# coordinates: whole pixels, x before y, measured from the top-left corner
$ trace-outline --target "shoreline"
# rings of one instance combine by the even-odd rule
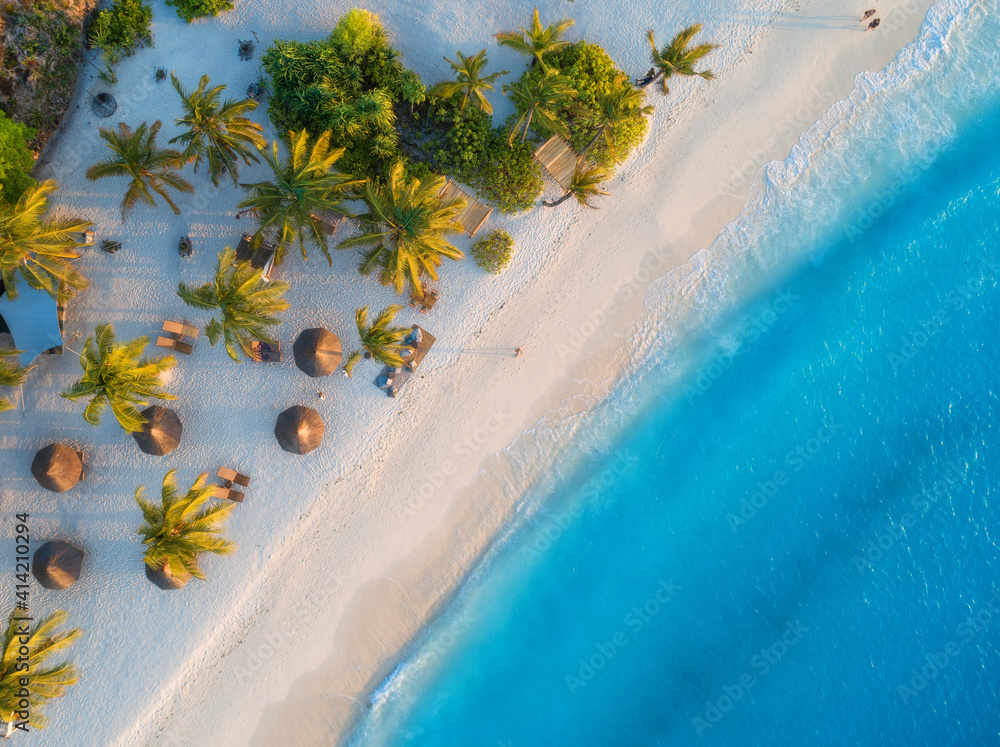
[[[728,8],[694,5],[676,12],[706,23],[705,38],[725,43],[717,81],[677,81],[669,98],[648,92],[656,110],[647,140],[618,171],[597,214],[570,206],[496,219],[519,239],[513,267],[497,279],[482,278],[469,261],[442,269],[445,296],[433,315],[439,355],[398,401],[375,398],[365,370],[351,383],[329,382],[323,412],[339,433],[309,460],[272,455],[269,428],[277,411],[314,395],[315,383],[245,366],[224,370],[237,403],[221,402],[217,413],[200,412],[182,399],[186,442],[176,461],[141,459],[134,473],[121,474],[119,463],[136,460],[113,425],[85,432],[77,410],[54,395],[73,370],[73,356],[45,363],[31,389],[49,383],[51,392],[27,391],[31,413],[41,413],[39,430],[0,440],[22,460],[54,426],[93,443],[86,492],[44,504],[36,535],[84,533],[91,582],[74,597],[38,596],[47,604],[65,606],[91,630],[141,627],[155,645],[133,657],[148,641],[130,634],[132,650],[85,638],[92,674],[48,712],[54,726],[38,736],[43,744],[60,744],[61,731],[89,724],[84,705],[102,683],[101,698],[122,701],[120,712],[90,733],[96,744],[327,744],[350,733],[374,693],[502,533],[545,462],[521,465],[506,456],[511,444],[527,450],[549,420],[561,419],[572,433],[574,415],[606,396],[628,367],[631,341],[619,335],[640,312],[648,285],[690,259],[741,212],[755,174],[770,160],[784,158],[803,131],[850,93],[861,70],[879,70],[915,35],[931,0],[923,0],[874,34],[855,33],[838,3],[823,0],[807,10],[774,11],[757,27]],[[114,320],[126,333],[144,333],[157,317],[180,307],[170,283],[202,279],[215,260],[208,243],[228,242],[239,229],[226,210],[238,201],[236,190],[207,188],[200,173],[180,219],[149,210],[117,226],[117,185],[82,183],[80,173],[102,144],[81,123],[99,124],[84,110],[70,109],[66,136],[54,144],[49,166],[63,186],[54,203],[85,212],[104,234],[127,231],[131,242],[116,260],[89,256],[96,286],[69,313],[68,344],[99,320]],[[234,456],[228,438],[243,461],[268,467],[230,529],[242,546],[233,557],[206,562],[210,582],[173,596],[146,589],[127,505],[136,483],[154,488],[173,462],[183,463],[182,483],[204,465]],[[166,138],[175,108],[170,92],[148,80],[148,68],[196,46],[206,52],[182,73],[233,69],[229,51],[208,47],[256,28],[263,50],[271,37],[318,38],[350,4],[276,10],[263,0],[240,0],[233,12],[188,27],[160,3],[154,4],[155,33],[177,34],[121,64],[118,120],[134,122],[151,112],[164,120]],[[520,70],[524,60],[504,55],[481,30],[521,26],[532,2],[480,19],[475,8],[417,8],[388,0],[373,3],[410,64],[430,83],[445,74],[439,54],[488,46],[493,67]],[[341,318],[358,303],[387,304],[383,289],[355,281],[353,258],[335,254],[334,265],[288,262],[294,297],[284,335],[304,326],[329,326],[332,298]],[[613,22],[609,12],[541,2],[543,18],[574,14],[578,25],[569,35],[598,41],[627,70],[647,67],[641,25]],[[202,348],[215,364],[184,361],[175,385],[191,397],[207,386],[226,354]],[[19,478],[0,490],[6,511],[38,503],[36,491]],[[195,262],[186,266],[161,254],[189,231],[199,247]],[[676,20],[651,4],[631,12],[665,36]],[[221,78],[238,92],[256,67],[244,66]],[[157,288],[125,288],[125,281],[146,281],[152,271],[141,262],[155,262]],[[638,276],[653,251],[662,259],[655,269]],[[112,599],[127,600],[128,610],[106,610]],[[181,616],[193,623],[181,632],[170,623]],[[261,403],[262,412],[241,409],[246,399]],[[507,359],[516,346],[526,351],[516,362]],[[350,319],[340,319],[337,334],[350,329]]]

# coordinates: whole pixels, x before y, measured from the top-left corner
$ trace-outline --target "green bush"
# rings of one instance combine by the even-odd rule
[[[189,23],[196,17],[216,16],[220,12],[233,9],[234,5],[230,0],[166,0],[166,5],[175,7],[177,15]]]
[[[92,25],[89,37],[91,45],[99,49],[107,62],[113,64],[130,55],[139,47],[144,45],[153,46],[151,30],[152,13],[151,8],[140,0],[115,0],[112,6],[100,12]]]
[[[500,274],[509,264],[512,257],[514,241],[512,237],[505,231],[501,229],[494,229],[481,239],[475,242],[471,249],[474,260],[479,267],[493,274]]]
[[[27,144],[35,134],[34,130],[20,123],[9,119],[0,110],[0,198],[11,204],[15,203],[24,191],[35,183],[29,173],[34,165],[34,158]]]
[[[568,107],[558,112],[558,118],[566,124],[570,132],[570,143],[578,152],[584,148],[596,131],[592,121],[596,114],[598,93],[611,91],[616,76],[623,73],[601,46],[582,41],[545,55],[546,64],[566,77],[578,94],[573,107]],[[588,153],[588,158],[610,172],[614,170],[616,162],[623,162],[645,136],[648,126],[648,117],[636,111],[634,116],[614,128],[613,137],[616,147],[614,154],[610,151],[604,138],[599,139]],[[542,77],[542,70],[537,66],[527,69],[522,78]],[[553,134],[540,125],[533,124],[533,129],[545,139]]]
[[[329,39],[330,44],[340,57],[350,60],[356,60],[373,51],[388,47],[386,34],[377,15],[364,9],[354,8],[342,16]]]

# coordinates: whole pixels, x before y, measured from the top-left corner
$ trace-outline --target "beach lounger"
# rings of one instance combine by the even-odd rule
[[[217,471],[217,476],[230,483],[235,483],[245,487],[249,487],[251,480],[251,478],[227,467],[222,467]]]
[[[184,337],[193,339],[197,339],[200,329],[181,323],[164,321],[162,327],[163,331]]]
[[[416,293],[412,294],[409,304],[411,308],[419,308],[420,313],[425,314],[433,308],[438,299],[438,292],[435,290],[427,290],[421,295]]]
[[[220,485],[214,487],[211,497],[229,500],[239,503],[242,503],[244,499],[244,494],[230,489]]]
[[[251,342],[251,349],[254,359],[261,362],[281,362],[281,354],[280,343],[271,343],[255,340]]]
[[[159,336],[156,342],[157,346],[173,350],[188,355],[192,353],[193,349],[192,345],[182,342],[172,337]]]

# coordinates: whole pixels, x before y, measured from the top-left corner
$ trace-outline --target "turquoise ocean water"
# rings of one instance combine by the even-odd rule
[[[807,133],[786,161],[766,167],[743,214],[706,252],[650,289],[646,317],[635,336],[637,366],[614,393],[577,423],[551,477],[525,498],[519,519],[375,698],[375,707],[352,739],[356,745],[906,745],[1000,745],[1000,432],[1000,4],[989,2],[943,2],[933,9],[920,38],[885,71],[859,79],[856,92]]]

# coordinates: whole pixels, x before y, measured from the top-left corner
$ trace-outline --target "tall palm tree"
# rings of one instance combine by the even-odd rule
[[[380,268],[380,282],[385,285],[393,284],[396,293],[402,293],[408,283],[417,294],[422,292],[421,277],[425,275],[437,280],[437,268],[445,257],[456,261],[465,255],[447,240],[448,235],[462,232],[462,226],[456,219],[466,204],[460,199],[445,202],[438,196],[445,182],[444,177],[436,176],[406,180],[401,162],[393,166],[385,185],[367,184],[362,195],[368,211],[354,217],[361,234],[341,241],[338,248],[368,247],[359,269],[364,276]]]
[[[550,69],[542,77],[523,79],[503,87],[504,93],[509,95],[514,104],[521,113],[511,130],[508,140],[508,146],[512,143],[516,133],[523,128],[521,141],[523,143],[534,118],[545,128],[564,137],[569,137],[568,127],[557,117],[557,111],[570,104],[577,94],[568,81],[556,71]]]
[[[144,523],[137,531],[146,547],[143,560],[150,569],[181,578],[191,576],[206,581],[206,576],[198,565],[198,555],[205,553],[227,555],[235,549],[235,543],[222,537],[222,525],[234,507],[233,503],[207,505],[214,491],[214,486],[208,482],[209,473],[202,473],[184,496],[179,495],[176,483],[176,470],[171,469],[162,482],[160,506],[145,499],[145,487],[141,486],[136,489],[135,499],[143,514]]]
[[[241,157],[245,163],[258,162],[257,151],[266,145],[261,126],[242,115],[257,108],[258,102],[252,99],[220,101],[221,94],[227,86],[221,85],[208,89],[209,75],[201,77],[197,90],[190,92],[185,90],[177,77],[172,72],[171,79],[174,87],[182,99],[183,115],[175,124],[188,128],[186,132],[171,139],[170,143],[179,142],[186,146],[182,156],[193,161],[195,173],[203,160],[207,158],[212,184],[217,187],[223,174],[229,173],[235,186],[238,182],[238,162]]]
[[[150,205],[156,205],[151,191],[161,196],[177,215],[181,212],[167,192],[168,187],[182,193],[192,193],[195,188],[174,170],[182,168],[186,161],[178,150],[157,148],[156,139],[162,124],[158,119],[151,127],[144,121],[133,133],[127,125],[120,123],[117,131],[109,128],[99,128],[100,135],[106,142],[114,155],[88,168],[85,176],[92,181],[107,177],[131,177],[131,182],[122,202],[122,222],[124,223],[127,211],[133,208],[140,201]]]
[[[62,289],[82,290],[88,286],[87,280],[70,266],[70,261],[81,257],[77,249],[92,243],[84,240],[81,235],[91,227],[91,222],[75,218],[52,220],[42,220],[49,204],[47,196],[59,189],[54,181],[48,180],[26,189],[14,207],[0,201],[0,271],[7,295],[12,300],[17,298],[17,278],[18,272],[30,287],[45,290],[55,298]]]
[[[702,24],[694,24],[681,31],[661,50],[657,49],[652,28],[647,33],[647,39],[651,47],[651,57],[655,72],[652,78],[642,84],[642,88],[660,80],[663,94],[669,93],[668,80],[674,74],[685,76],[699,76],[707,80],[715,77],[712,71],[708,69],[699,72],[694,70],[695,64],[719,45],[705,43],[689,47],[693,37],[702,30]]]
[[[321,248],[328,261],[332,264],[327,236],[319,219],[313,216],[318,212],[330,212],[347,216],[347,211],[343,204],[345,196],[365,183],[333,169],[345,149],[330,147],[330,131],[323,132],[309,150],[307,131],[297,133],[291,131],[286,142],[289,150],[288,159],[278,159],[278,142],[273,142],[271,151],[262,151],[265,160],[274,173],[274,180],[240,185],[252,195],[237,206],[252,213],[259,223],[254,242],[262,241],[267,232],[276,232],[279,236],[279,260],[288,247],[297,239],[303,256],[306,260],[306,236]]]
[[[596,95],[597,115],[593,123],[598,129],[580,153],[581,158],[590,150],[600,137],[604,137],[609,149],[614,152],[616,144],[615,139],[616,127],[638,114],[647,115],[653,111],[653,105],[643,105],[645,97],[644,91],[634,88],[624,75],[618,73],[609,89],[600,89]]]
[[[503,32],[496,35],[500,45],[509,47],[522,54],[532,56],[538,63],[543,71],[547,69],[543,59],[544,55],[563,47],[571,43],[562,39],[563,34],[575,23],[573,19],[563,19],[544,28],[540,21],[537,7],[534,8],[532,24],[530,29],[521,28],[518,32]]]
[[[554,207],[561,204],[571,197],[575,197],[579,204],[592,209],[597,209],[597,206],[590,204],[589,199],[599,195],[609,195],[610,193],[600,189],[599,184],[608,178],[607,172],[596,166],[589,166],[578,162],[565,194],[554,202],[546,200],[542,203],[548,207]]]
[[[112,324],[99,324],[95,329],[95,335],[86,340],[80,362],[85,375],[61,396],[74,401],[83,398],[91,398],[83,414],[86,421],[94,427],[100,424],[102,414],[108,405],[123,428],[130,432],[140,431],[144,422],[138,408],[146,406],[149,398],[172,400],[177,398],[161,389],[160,374],[176,366],[174,356],[146,357],[142,355],[149,339],[141,337],[124,344],[117,344]]]
[[[362,349],[351,353],[344,364],[344,369],[350,377],[354,367],[360,360],[363,354],[391,367],[398,367],[403,365],[402,353],[405,347],[403,341],[411,328],[391,326],[395,317],[401,309],[401,305],[393,304],[382,310],[371,325],[368,324],[368,305],[356,310],[356,323]]]
[[[21,385],[26,380],[27,374],[33,367],[23,368],[19,365],[16,356],[20,351],[5,349],[0,349],[0,386],[5,387],[16,387]],[[0,397],[0,412],[13,409],[13,404],[8,400]],[[15,358],[12,362],[4,359],[9,357]]]
[[[26,723],[27,728],[42,729],[49,723],[42,710],[48,702],[65,694],[66,689],[78,682],[74,664],[65,661],[54,665],[48,663],[52,658],[70,648],[83,635],[80,629],[56,632],[56,629],[67,621],[69,615],[63,610],[56,611],[33,626],[31,613],[26,609],[19,610],[16,606],[10,613],[3,639],[3,654],[0,663],[0,719],[8,724],[8,731],[16,723]],[[26,676],[30,681],[26,689],[21,683]]]
[[[221,337],[224,341],[227,352],[233,360],[240,361],[239,351],[252,359],[251,343],[254,339],[274,343],[267,333],[267,327],[277,325],[282,322],[274,314],[287,310],[289,303],[282,297],[289,288],[289,283],[278,281],[267,283],[262,280],[262,269],[256,269],[247,261],[235,262],[235,250],[228,248],[219,255],[214,282],[191,288],[181,281],[178,286],[178,295],[189,306],[204,309],[218,309],[219,313],[206,326],[206,334],[213,347]]]
[[[446,57],[444,59],[450,63],[457,79],[453,81],[442,81],[434,86],[431,93],[442,98],[450,98],[459,92],[464,91],[459,111],[464,112],[471,98],[472,105],[489,115],[493,115],[493,108],[483,92],[495,90],[493,84],[500,76],[508,74],[507,70],[484,76],[480,74],[488,61],[486,49],[475,55],[467,58],[461,51],[457,52],[458,63]]]

